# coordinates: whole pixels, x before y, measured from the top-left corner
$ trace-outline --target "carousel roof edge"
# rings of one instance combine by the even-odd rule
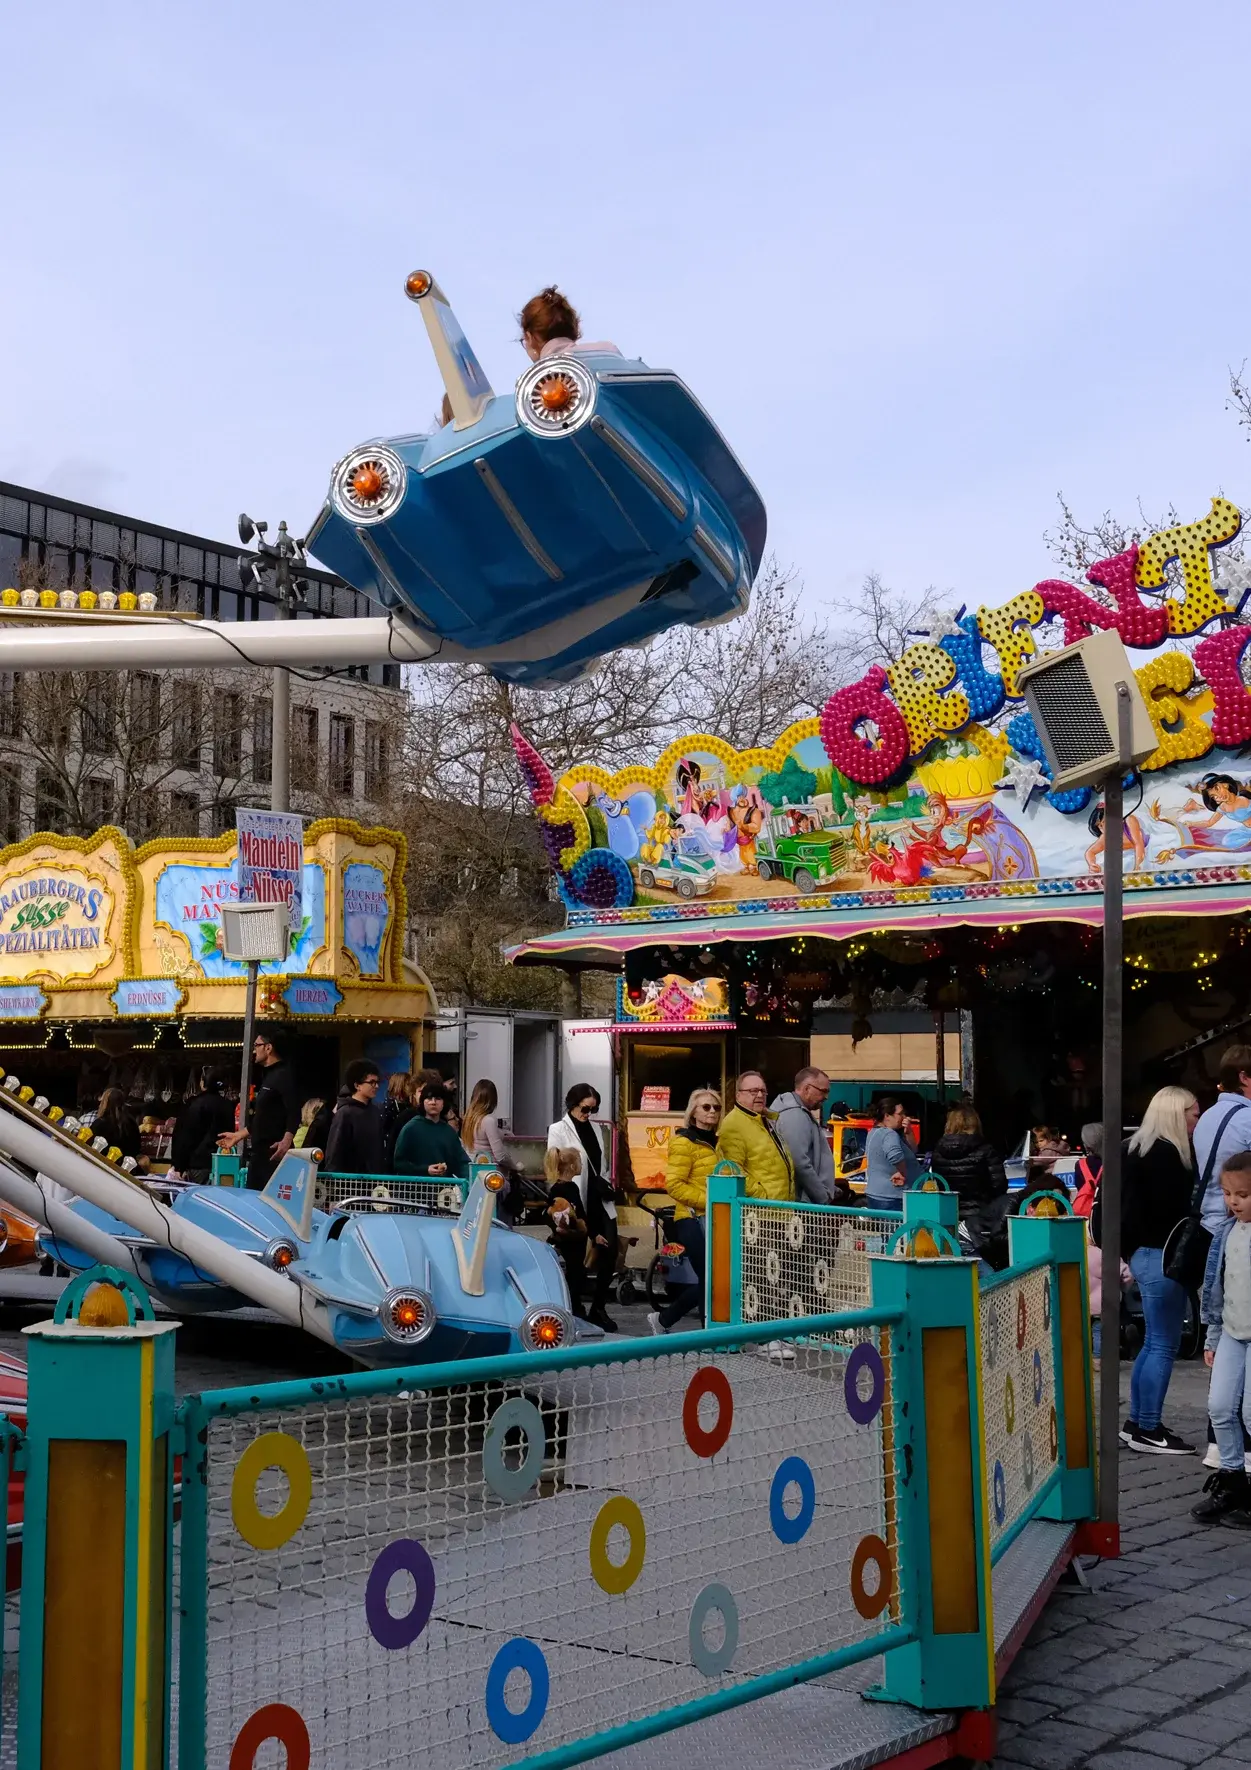
[[[618,956],[647,945],[696,946],[804,937],[846,940],[883,930],[923,932],[955,924],[985,928],[1051,922],[1101,926],[1104,910],[1102,879],[1064,880],[1065,887],[1016,895],[1010,887],[988,888],[994,895],[953,897],[949,887],[916,894],[921,901],[864,903],[856,906],[713,915],[663,913],[643,918],[629,911],[618,912],[618,920],[581,923],[541,935],[503,949],[509,964],[610,967]],[[1235,915],[1251,911],[1251,868],[1240,868],[1248,876],[1235,882],[1189,883],[1161,890],[1154,879],[1140,888],[1132,875],[1125,879],[1124,911],[1127,919],[1167,916]]]

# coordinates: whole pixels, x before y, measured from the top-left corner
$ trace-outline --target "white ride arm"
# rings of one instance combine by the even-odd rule
[[[116,1267],[140,1279],[144,1276],[133,1250],[106,1231],[74,1214],[63,1201],[55,1198],[44,1184],[19,1173],[0,1161],[0,1200],[19,1211],[74,1247],[80,1248],[98,1262]]]

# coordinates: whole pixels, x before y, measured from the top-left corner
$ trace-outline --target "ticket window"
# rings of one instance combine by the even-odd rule
[[[635,1035],[625,1039],[627,1134],[635,1187],[640,1191],[663,1190],[670,1135],[683,1122],[688,1098],[698,1088],[713,1088],[724,1096],[726,1047],[724,1035],[714,1034],[701,1037]]]

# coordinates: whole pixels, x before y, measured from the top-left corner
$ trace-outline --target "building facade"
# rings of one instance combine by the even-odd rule
[[[114,822],[139,842],[158,834],[212,836],[233,828],[236,806],[268,804],[272,769],[272,700],[267,672],[98,672],[60,678],[0,673],[0,844],[18,841],[37,829],[79,835]],[[0,481],[0,586],[153,591],[159,605],[226,621],[265,620],[278,616],[276,596],[268,585],[241,587],[238,548]],[[292,807],[310,816],[341,815],[374,822],[387,800],[405,708],[399,665],[383,664],[290,678]],[[305,569],[306,598],[295,618],[364,616],[381,612],[373,600],[327,572]]]

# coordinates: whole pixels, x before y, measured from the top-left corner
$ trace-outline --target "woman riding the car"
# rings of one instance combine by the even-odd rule
[[[523,347],[533,363],[559,354],[622,354],[617,346],[607,341],[581,343],[581,323],[578,313],[555,285],[549,285],[528,301],[518,317]]]

